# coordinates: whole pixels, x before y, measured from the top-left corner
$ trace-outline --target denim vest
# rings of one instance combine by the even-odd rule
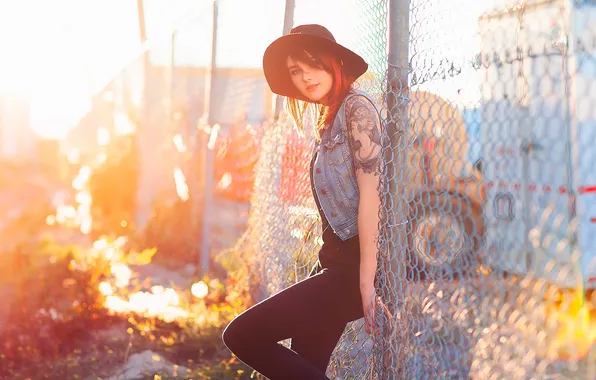
[[[369,99],[378,111],[378,107],[374,100],[366,93],[359,91],[352,91],[344,100],[332,124],[326,126],[321,136],[321,140],[315,144],[313,155],[318,152],[314,161],[313,176],[313,182],[315,191],[326,219],[336,235],[344,241],[358,234],[358,218],[359,192],[353,163],[352,152],[348,137],[345,110],[347,100],[354,95],[362,95]]]

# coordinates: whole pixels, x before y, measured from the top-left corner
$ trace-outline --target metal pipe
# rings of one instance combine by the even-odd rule
[[[146,28],[145,16],[144,9],[144,0],[137,0],[138,21],[139,25],[140,39],[143,44],[147,41]]]
[[[213,190],[215,183],[214,178],[215,144],[220,128],[218,124],[216,124],[207,129],[209,134],[205,148],[204,199],[203,216],[202,220],[200,269],[201,276],[205,276],[209,272],[210,266],[210,256],[211,238],[210,234],[213,214],[214,211],[213,206],[214,199],[213,194]]]
[[[207,125],[211,126],[214,124],[213,117],[213,104],[212,100],[213,94],[213,84],[216,72],[217,52],[217,31],[218,9],[218,0],[213,0],[212,29],[211,61],[206,71],[205,100],[204,101],[204,113],[203,117]]]
[[[284,35],[289,33],[293,25],[294,19],[295,0],[286,0],[285,11],[284,23],[283,28],[283,33]],[[280,95],[276,95],[276,100],[274,112],[274,120],[277,120],[281,111],[283,107],[283,103],[284,97]]]
[[[577,212],[577,197],[579,186],[579,179],[581,175],[580,166],[580,154],[579,150],[580,142],[578,129],[577,116],[573,111],[573,104],[575,104],[575,85],[576,77],[570,69],[574,69],[578,66],[576,59],[578,52],[575,44],[578,39],[576,24],[575,19],[576,8],[569,3],[563,5],[564,12],[565,28],[565,44],[560,48],[564,49],[562,65],[563,84],[563,106],[566,129],[566,150],[568,155],[566,168],[567,172],[567,187],[569,191],[567,206],[568,212],[569,224],[574,224],[576,227],[569,231],[569,241],[572,265],[578,269],[579,275],[578,281],[580,287],[583,286],[583,279],[585,278],[583,262],[583,257],[575,255],[581,252],[581,246],[579,243],[579,236],[577,224],[573,223],[578,217]]]
[[[174,97],[175,79],[176,72],[175,67],[176,63],[175,58],[175,48],[177,31],[173,31],[171,36],[170,49],[170,59],[167,76],[167,82],[168,86],[167,89],[168,93],[167,100],[168,98],[167,109],[167,124],[170,129],[169,133],[174,133],[173,128]]]
[[[155,194],[153,190],[154,186],[152,172],[149,168],[153,166],[153,162],[146,162],[151,160],[148,147],[151,145],[151,135],[148,131],[148,123],[149,117],[147,113],[150,106],[148,102],[148,94],[150,90],[150,63],[148,51],[144,51],[142,59],[143,65],[143,89],[141,97],[141,104],[139,114],[137,130],[135,136],[138,146],[139,164],[140,162],[138,185],[136,193],[135,227],[139,231],[143,231],[149,220],[151,212],[151,202]],[[142,45],[147,44],[146,25],[144,7],[144,0],[137,0],[137,6],[139,29],[139,35]]]
[[[388,148],[384,150],[388,181],[381,203],[391,208],[384,213],[383,224],[386,228],[383,232],[387,240],[386,257],[382,263],[385,267],[385,274],[382,298],[388,307],[390,316],[396,316],[400,309],[399,304],[404,300],[406,275],[403,266],[407,263],[408,193],[407,180],[408,176],[407,133],[409,126],[408,108],[409,96],[408,74],[409,70],[409,22],[410,0],[389,0],[388,62],[387,93],[388,122],[387,126]],[[380,369],[380,378],[400,378],[401,376],[394,372],[398,367],[403,369],[406,364],[399,356],[400,351],[398,347],[408,347],[408,342],[403,340],[409,338],[409,330],[402,331],[397,342],[398,328],[394,328],[394,321],[390,320],[382,326],[382,346],[384,353]],[[408,329],[407,315],[401,313],[401,325]]]
[[[206,74],[206,78],[205,97],[203,123],[204,130],[198,133],[208,133],[207,144],[199,147],[203,152],[204,161],[203,172],[203,185],[204,196],[202,214],[202,224],[199,242],[200,242],[199,273],[203,276],[209,272],[210,262],[210,244],[211,216],[213,204],[213,190],[214,182],[213,178],[214,152],[213,152],[215,140],[217,137],[219,126],[215,125],[214,114],[214,81],[216,73],[217,55],[218,11],[218,0],[213,0],[213,19],[211,57],[211,62]]]

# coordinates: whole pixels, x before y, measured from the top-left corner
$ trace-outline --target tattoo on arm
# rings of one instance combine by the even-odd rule
[[[347,100],[346,107],[346,121],[349,139],[352,148],[354,165],[356,171],[361,170],[365,173],[370,173],[374,175],[380,175],[381,171],[382,152],[380,130],[380,119],[377,111],[371,102],[362,96],[355,96]]]

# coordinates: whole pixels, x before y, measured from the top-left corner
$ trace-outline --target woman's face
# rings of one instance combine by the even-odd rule
[[[363,144],[368,144],[372,141],[369,134],[375,127],[369,117],[369,113],[362,108],[356,110],[351,119],[349,128],[353,138]]]
[[[302,94],[313,102],[319,102],[324,104],[326,97],[331,91],[333,83],[333,76],[321,68],[309,66],[308,64],[295,60],[289,56],[287,59],[287,66],[292,82],[300,92]]]
[[[370,142],[370,139],[366,133],[358,128],[358,126],[354,126],[350,128],[350,132],[354,140],[358,141],[361,143]]]

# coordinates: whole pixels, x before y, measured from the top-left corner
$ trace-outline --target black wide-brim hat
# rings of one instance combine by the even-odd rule
[[[315,24],[297,26],[291,30],[289,34],[282,36],[271,43],[266,50],[263,57],[263,68],[266,79],[272,91],[277,94],[302,100],[309,101],[304,95],[302,95],[292,82],[286,64],[287,58],[292,47],[303,47],[307,50],[312,47],[319,51],[329,52],[336,55],[343,62],[343,70],[347,75],[355,80],[367,71],[368,65],[363,58],[349,49],[337,43],[334,37],[325,27]]]

